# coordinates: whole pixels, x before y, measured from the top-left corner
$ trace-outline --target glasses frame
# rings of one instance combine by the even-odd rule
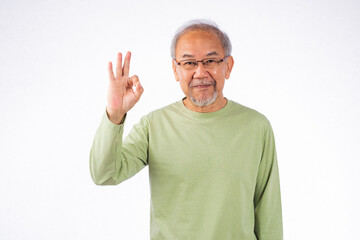
[[[204,68],[207,68],[208,69],[204,64],[203,62],[209,59],[213,59],[211,57],[210,58],[206,58],[201,60],[192,59],[188,59],[182,60],[178,62],[177,62],[175,58],[173,59],[176,64],[176,65],[180,66],[185,70],[193,70],[197,68],[199,64],[197,63],[201,62],[203,64]],[[196,61],[196,67],[195,65],[194,69],[185,69],[181,64],[181,62],[187,61],[191,61],[189,60],[194,60],[195,63]],[[231,55],[226,55],[224,58],[220,59],[217,61],[215,62],[219,65],[221,62],[225,61],[226,58],[230,56]]]

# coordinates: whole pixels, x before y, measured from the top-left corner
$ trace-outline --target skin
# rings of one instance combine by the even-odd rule
[[[224,97],[222,92],[224,87],[225,79],[229,79],[234,62],[232,56],[229,56],[225,61],[219,64],[219,66],[211,69],[205,69],[200,62],[195,70],[185,70],[173,61],[173,69],[176,81],[180,82],[180,86],[186,97],[183,101],[184,105],[190,110],[198,112],[213,112],[222,108],[226,105],[227,101]],[[182,35],[177,42],[175,54],[177,62],[188,59],[192,59],[201,60],[210,57],[224,58],[225,54],[220,41],[216,34],[211,31],[197,30],[190,30]],[[213,97],[215,92],[217,92],[217,96],[214,102],[206,106],[199,106],[189,99],[191,96],[197,100],[210,99]],[[193,84],[197,82],[199,84]]]
[[[115,124],[120,124],[123,117],[139,100],[144,90],[140,83],[139,78],[135,75],[129,78],[130,61],[131,57],[131,53],[127,51],[124,61],[124,65],[122,65],[122,54],[118,52],[117,58],[117,62],[115,71],[114,75],[113,69],[112,62],[109,62],[108,67],[109,80],[108,95],[108,104],[106,110],[108,116],[110,121]]]

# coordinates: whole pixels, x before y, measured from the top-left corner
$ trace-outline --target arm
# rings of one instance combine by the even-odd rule
[[[117,184],[132,176],[146,165],[147,157],[144,155],[138,156],[137,148],[147,149],[147,133],[143,131],[146,127],[136,127],[133,129],[140,129],[140,131],[133,131],[133,138],[137,139],[137,142],[132,144],[123,144],[122,138],[123,130],[123,124],[126,117],[126,113],[137,103],[143,93],[143,89],[136,75],[129,77],[129,73],[131,53],[129,51],[125,57],[124,65],[122,67],[122,54],[118,52],[115,76],[113,71],[112,62],[108,64],[109,81],[108,96],[108,104],[100,125],[96,133],[93,143],[90,155],[90,169],[93,180],[96,184],[101,185]]]
[[[274,136],[270,123],[268,123],[263,140],[263,149],[261,161],[259,166],[254,199],[255,215],[255,231],[256,235],[259,240],[283,240],[282,215],[281,202],[280,187],[278,167]]]
[[[90,170],[92,178],[95,184],[100,185],[115,185],[120,183],[133,176],[147,165],[148,133],[148,123],[145,117],[141,119],[140,123],[136,124],[124,141],[122,140],[124,123],[126,116],[126,114],[119,125],[112,123],[109,119],[106,113],[104,113],[101,123],[96,133],[90,153]]]

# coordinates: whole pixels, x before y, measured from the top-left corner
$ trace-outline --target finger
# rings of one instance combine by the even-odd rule
[[[120,78],[122,75],[122,54],[120,52],[117,54],[117,58],[116,71],[116,78]]]
[[[139,77],[135,75],[130,78],[130,79],[132,83],[132,86],[135,86],[134,96],[135,96],[137,102],[140,98],[140,97],[142,94],[144,90],[138,78]]]
[[[108,64],[108,70],[109,80],[111,81],[115,79],[114,75],[113,70],[112,62],[110,61]]]
[[[131,52],[128,51],[125,57],[123,71],[123,76],[125,77],[129,77],[130,60],[131,58]]]
[[[135,91],[134,93],[137,98],[139,99],[142,94],[144,90],[140,82],[141,81],[137,82],[135,86],[136,86]]]

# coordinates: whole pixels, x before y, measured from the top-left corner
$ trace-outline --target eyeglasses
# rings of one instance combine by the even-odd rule
[[[194,70],[198,67],[198,63],[201,62],[205,68],[209,69],[217,67],[220,63],[224,61],[230,55],[228,55],[221,59],[219,58],[207,58],[202,60],[190,59],[183,60],[179,62],[175,61],[177,60],[175,58],[174,61],[177,65],[181,66],[184,70]]]

